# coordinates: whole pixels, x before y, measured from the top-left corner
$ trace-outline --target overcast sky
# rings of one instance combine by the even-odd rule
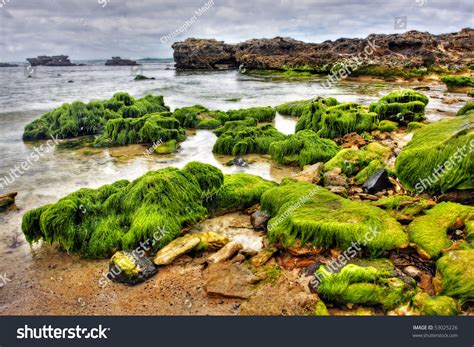
[[[67,54],[72,60],[108,58],[117,55],[129,58],[160,57],[172,57],[171,43],[181,41],[188,37],[213,38],[233,43],[252,38],[286,36],[309,42],[319,42],[329,39],[333,40],[342,37],[365,37],[371,33],[391,33],[412,30],[428,31],[434,33],[454,32],[466,27],[473,27],[473,0],[393,0],[389,1],[375,0],[343,1],[333,0],[252,0],[102,0],[0,0],[0,61],[23,61],[29,56]],[[395,16],[407,16],[407,30],[394,30]],[[193,22],[185,31],[168,40],[162,38],[183,27],[186,21]],[[192,19],[198,9],[204,6],[209,1],[210,9]]]

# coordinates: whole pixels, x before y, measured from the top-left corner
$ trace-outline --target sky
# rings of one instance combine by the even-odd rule
[[[28,56],[68,54],[71,60],[104,59],[116,56],[135,59],[148,57],[159,58],[172,58],[172,43],[190,37],[219,39],[232,44],[254,38],[290,37],[307,42],[318,42],[346,37],[365,37],[372,33],[400,33],[410,30],[426,31],[437,34],[458,31],[463,28],[473,27],[473,0],[394,0],[390,1],[376,0],[344,1],[332,0],[168,0],[0,0],[0,62],[24,62]],[[399,27],[395,27],[395,17],[407,17],[398,19]]]

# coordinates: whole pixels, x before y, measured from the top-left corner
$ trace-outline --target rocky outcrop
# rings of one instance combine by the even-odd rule
[[[17,193],[15,192],[13,193],[6,194],[4,195],[0,195],[0,212],[6,210],[7,208],[15,203],[15,199],[17,195]]]
[[[76,66],[76,64],[71,63],[68,56],[64,55],[60,55],[56,56],[39,56],[36,58],[27,58],[27,60],[30,64],[32,66]]]
[[[18,67],[18,66],[17,64],[1,63],[0,62],[0,67]]]
[[[135,61],[127,59],[123,59],[120,57],[112,57],[112,59],[106,61],[105,65],[108,66],[133,66],[140,65]]]
[[[325,41],[321,43],[307,43],[289,38],[279,37],[271,39],[254,39],[233,45],[227,44],[222,41],[190,38],[182,42],[177,42],[172,45],[177,70],[199,70],[232,69],[239,66],[243,69],[252,70],[286,70],[291,69],[305,71],[326,73],[337,63],[351,59],[357,59],[363,63],[359,66],[382,66],[386,68],[412,68],[437,66],[448,67],[465,67],[474,61],[471,53],[473,49],[474,30],[468,28],[455,33],[436,35],[425,32],[411,31],[401,34],[371,34],[366,39],[354,38],[343,38],[333,41]]]

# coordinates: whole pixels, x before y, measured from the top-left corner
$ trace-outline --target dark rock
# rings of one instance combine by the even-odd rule
[[[134,285],[143,282],[158,272],[158,269],[149,258],[138,254],[124,251],[118,251],[112,256],[109,267],[109,278],[113,281],[130,285]]]
[[[58,55],[60,56],[39,56],[36,58],[27,58],[27,60],[30,64],[32,66],[76,66],[76,64],[71,63],[68,56],[62,55]]]
[[[123,59],[120,57],[112,57],[112,59],[106,61],[105,65],[108,66],[133,66],[140,65],[135,61],[127,59]]]
[[[260,211],[256,211],[251,215],[250,220],[251,223],[255,230],[264,230],[268,221],[270,217],[267,213]]]
[[[74,83],[74,81],[72,80],[68,80],[68,83]]]
[[[436,66],[446,67],[449,63],[456,67],[465,67],[469,65],[474,33],[473,29],[468,28],[454,33],[435,35],[426,32],[410,31],[399,34],[371,34],[366,39],[356,38],[343,38],[333,41],[325,41],[319,44],[302,42],[290,38],[278,37],[270,39],[255,39],[232,45],[216,40],[190,38],[173,44],[174,54],[177,69],[182,70],[215,70],[224,68],[228,69],[255,70],[284,70],[290,67],[297,68],[303,66],[308,67],[317,73],[329,73],[332,67],[337,63],[359,55],[364,57],[364,49],[369,46],[368,42],[373,43],[371,49],[370,62],[364,62],[357,71],[363,71],[364,67],[401,68],[410,68]]]
[[[0,67],[18,67],[18,66],[17,64],[1,63],[0,62]]]
[[[441,195],[438,199],[438,201],[443,202],[441,201],[446,201],[459,203],[467,205],[474,205],[474,190],[472,189],[469,189],[465,190],[453,190],[444,194]]]
[[[0,211],[3,211],[7,209],[7,208],[15,203],[15,199],[17,195],[16,191],[12,193],[10,193],[3,195],[0,196]]]
[[[134,79],[135,80],[139,81],[140,80],[155,80],[155,78],[154,77],[150,77],[152,78],[142,75],[136,75]]]
[[[369,194],[373,194],[383,190],[386,189],[390,188],[392,186],[387,173],[385,169],[382,169],[377,171],[373,174],[364,182],[363,187],[365,192]]]
[[[240,157],[235,157],[235,158],[231,160],[226,163],[227,166],[233,166],[233,165],[241,167],[247,167],[249,164],[245,159],[239,156]]]

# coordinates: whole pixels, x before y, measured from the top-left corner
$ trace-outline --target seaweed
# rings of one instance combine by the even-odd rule
[[[456,116],[473,115],[474,115],[474,102],[467,102],[461,109],[460,108],[456,114]]]
[[[389,120],[396,121],[397,123],[423,120],[425,117],[424,112],[429,100],[425,95],[414,90],[405,89],[392,92],[384,96],[376,102],[372,103],[369,107],[369,111],[377,113],[381,120]]]
[[[234,110],[230,110],[226,112],[229,117],[229,120],[233,121],[238,120],[243,120],[247,118],[252,118],[260,122],[270,122],[274,120],[276,113],[275,109],[271,107],[267,106],[268,107],[256,107],[244,109]]]
[[[411,301],[413,308],[418,311],[421,315],[438,316],[454,316],[459,313],[460,309],[458,302],[454,299],[448,296],[431,296],[424,292],[420,292],[414,296]]]
[[[296,164],[302,167],[308,164],[313,164],[317,162],[325,162],[334,156],[340,149],[334,141],[320,138],[317,134],[310,130],[304,130],[289,136],[286,139],[272,143],[269,148],[269,152],[275,161],[280,164]]]
[[[474,77],[472,76],[461,76],[452,75],[448,76],[445,76],[441,78],[442,82],[444,82],[449,90],[454,90],[461,87],[474,87]]]
[[[209,110],[203,106],[199,105],[195,105],[187,107],[178,108],[172,113],[172,117],[176,118],[178,120],[182,127],[187,128],[196,128],[198,122],[198,118],[199,114],[205,112],[209,112]]]

